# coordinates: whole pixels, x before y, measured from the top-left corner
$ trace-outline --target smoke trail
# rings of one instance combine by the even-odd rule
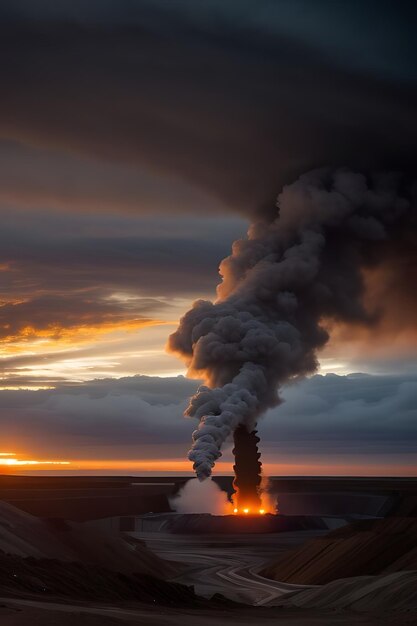
[[[389,174],[370,177],[343,169],[321,169],[305,174],[292,184],[285,187],[278,198],[279,215],[275,221],[255,223],[250,227],[247,239],[234,242],[232,253],[219,267],[224,281],[219,285],[217,303],[200,300],[183,317],[176,332],[170,336],[168,347],[183,358],[189,367],[189,375],[204,378],[206,382],[191,399],[185,414],[200,419],[198,428],[193,434],[193,445],[189,457],[200,480],[209,476],[224,444],[242,423],[251,432],[262,413],[279,402],[278,387],[293,377],[313,373],[317,367],[316,353],[328,341],[328,334],[322,325],[325,318],[363,324],[375,323],[375,312],[368,312],[363,304],[364,288],[363,270],[388,261],[401,248],[416,257],[415,225],[415,185],[407,188],[399,176]]]
[[[201,513],[207,513],[215,515],[227,515],[232,513],[232,505],[229,500],[227,493],[223,491],[214,481],[210,480],[205,481],[203,487],[197,479],[189,479],[181,489],[179,493],[170,499],[170,506],[178,513],[190,514]]]
[[[233,498],[237,507],[246,506],[249,502],[252,507],[260,508],[262,504],[260,494],[260,489],[262,480],[261,471],[262,464],[259,460],[261,455],[258,451],[257,445],[260,440],[255,430],[249,433],[245,425],[239,425],[233,434],[234,444],[233,453],[235,457],[235,463],[233,467],[235,475],[235,479],[233,485],[237,495]]]

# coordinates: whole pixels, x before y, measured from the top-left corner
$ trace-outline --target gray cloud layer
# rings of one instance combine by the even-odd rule
[[[181,377],[164,379],[140,376],[116,380],[112,379],[95,381],[81,385],[63,386],[47,391],[4,391],[0,393],[0,436],[3,443],[11,442],[35,455],[76,458],[159,458],[182,457],[196,421],[182,418],[188,396],[195,391],[197,384]],[[284,404],[270,411],[258,426],[269,461],[291,460],[301,463],[312,456],[333,457],[336,450],[364,460],[364,455],[379,457],[382,463],[386,454],[417,454],[417,380],[416,376],[376,376],[357,374],[346,376],[316,376],[293,384],[283,390]]]
[[[24,211],[17,213],[5,210],[0,213],[3,222],[0,238],[0,263],[10,264],[10,272],[2,272],[0,285],[8,294],[23,293],[25,289],[44,292],[49,289],[70,291],[80,289],[131,290],[146,296],[200,293],[214,288],[218,279],[218,265],[223,256],[229,251],[231,242],[236,234],[244,230],[245,223],[238,219],[225,221],[220,230],[216,219],[206,219],[198,222],[179,218],[162,223],[156,218],[141,219],[116,217],[106,219],[103,215],[96,222],[81,217],[66,214],[56,218],[49,212],[38,213],[35,217]]]

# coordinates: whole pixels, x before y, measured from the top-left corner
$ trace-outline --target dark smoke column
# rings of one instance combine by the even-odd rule
[[[235,431],[233,436],[234,444],[233,452],[235,459],[235,463],[233,467],[235,475],[233,486],[236,492],[234,499],[235,504],[238,509],[248,506],[259,508],[261,505],[260,490],[262,477],[261,472],[262,465],[260,461],[260,455],[257,445],[260,441],[255,429],[250,433],[244,425],[240,425]]]
[[[416,262],[416,187],[392,174],[380,174],[370,177],[344,169],[334,170],[327,168],[310,172],[284,188],[278,198],[276,219],[270,223],[262,222],[251,224],[247,239],[234,242],[232,254],[221,263],[220,270],[223,280],[218,289],[218,298],[215,303],[198,300],[181,320],[177,331],[170,336],[168,348],[187,362],[189,375],[206,381],[192,398],[185,414],[199,420],[189,457],[200,480],[209,477],[224,445],[242,425],[251,434],[261,414],[280,402],[278,394],[280,387],[291,379],[316,372],[317,351],[326,344],[329,335],[323,326],[325,320],[364,325],[374,323],[376,316],[364,306],[365,283],[364,270],[376,270],[383,264],[389,264],[391,271],[396,271],[397,284],[409,290],[410,286],[403,278],[400,264],[396,262],[398,255],[406,253]],[[258,475],[257,463],[252,463],[254,481]],[[374,303],[383,311],[384,301]]]

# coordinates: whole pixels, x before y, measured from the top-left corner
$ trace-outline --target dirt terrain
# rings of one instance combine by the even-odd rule
[[[0,560],[0,626],[116,626],[128,623],[164,626],[274,625],[287,626],[409,626],[417,624],[416,519],[413,515],[417,482],[352,480],[340,485],[363,495],[353,497],[337,491],[337,481],[317,481],[288,480],[283,485],[291,495],[286,501],[307,523],[288,527],[284,524],[255,533],[245,524],[238,533],[204,533],[202,527],[195,532],[195,520],[172,520],[177,532],[138,531],[138,519],[131,511],[149,511],[149,497],[167,499],[184,481],[117,479],[42,479],[18,482],[5,477],[0,486]],[[343,523],[349,506],[356,507],[355,515],[362,517],[372,509],[393,515],[384,519],[362,519],[328,532]],[[45,518],[26,512],[38,508],[59,513]],[[71,520],[82,518],[89,521],[82,523],[65,520],[63,515],[69,511]],[[407,510],[409,518],[400,517],[399,512]]]
[[[121,572],[134,572],[164,578],[170,573],[170,566],[150,552],[143,543],[137,540],[130,540],[125,536],[103,532],[99,529],[60,520],[42,520],[8,504],[0,501],[0,565],[13,555],[17,560],[30,557],[34,559],[61,562],[75,562],[103,567],[110,567]]]
[[[334,580],[354,576],[385,574],[407,570],[417,570],[417,518],[392,517],[382,520],[362,520],[331,532],[324,537],[316,538],[307,542],[299,548],[280,555],[260,572],[263,576],[283,582],[310,585],[324,584]]]
[[[122,626],[129,623],[144,626],[218,626],[223,623],[232,626],[384,626],[416,626],[415,615],[381,612],[358,613],[322,610],[249,608],[219,609],[212,610],[208,609],[190,610],[154,607],[143,605],[126,607],[89,604],[65,604],[54,601],[44,602],[29,600],[17,600],[0,598],[0,623],[5,626],[75,626]]]

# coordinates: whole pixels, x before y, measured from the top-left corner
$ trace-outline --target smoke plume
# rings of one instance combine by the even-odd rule
[[[205,481],[203,487],[196,478],[187,481],[178,494],[170,500],[171,507],[178,513],[188,514],[207,513],[215,515],[225,515],[231,513],[232,506],[228,499],[227,493],[223,491],[214,481],[210,480]]]
[[[169,339],[169,348],[182,357],[189,367],[189,375],[202,378],[205,382],[191,399],[185,414],[200,420],[189,455],[199,480],[209,477],[224,444],[241,424],[251,433],[259,416],[267,409],[279,403],[279,388],[291,378],[313,373],[317,367],[317,352],[329,339],[323,323],[328,319],[353,324],[375,324],[383,313],[383,302],[379,303],[380,309],[368,310],[364,303],[365,290],[364,271],[394,261],[399,251],[415,264],[417,246],[415,201],[416,186],[393,174],[367,176],[344,169],[328,169],[310,171],[283,189],[277,200],[278,213],[274,221],[252,223],[247,239],[234,242],[232,254],[221,263],[220,270],[223,279],[218,288],[218,298],[215,303],[199,300],[183,317],[177,330]],[[397,278],[399,289],[410,289],[399,274]]]
[[[233,452],[235,459],[234,469],[235,477],[233,484],[236,494],[234,501],[238,510],[242,505],[246,507],[249,502],[253,507],[260,508],[262,504],[260,493],[262,478],[261,472],[262,466],[257,444],[260,440],[255,430],[250,433],[244,425],[239,425],[233,434],[234,444]]]

